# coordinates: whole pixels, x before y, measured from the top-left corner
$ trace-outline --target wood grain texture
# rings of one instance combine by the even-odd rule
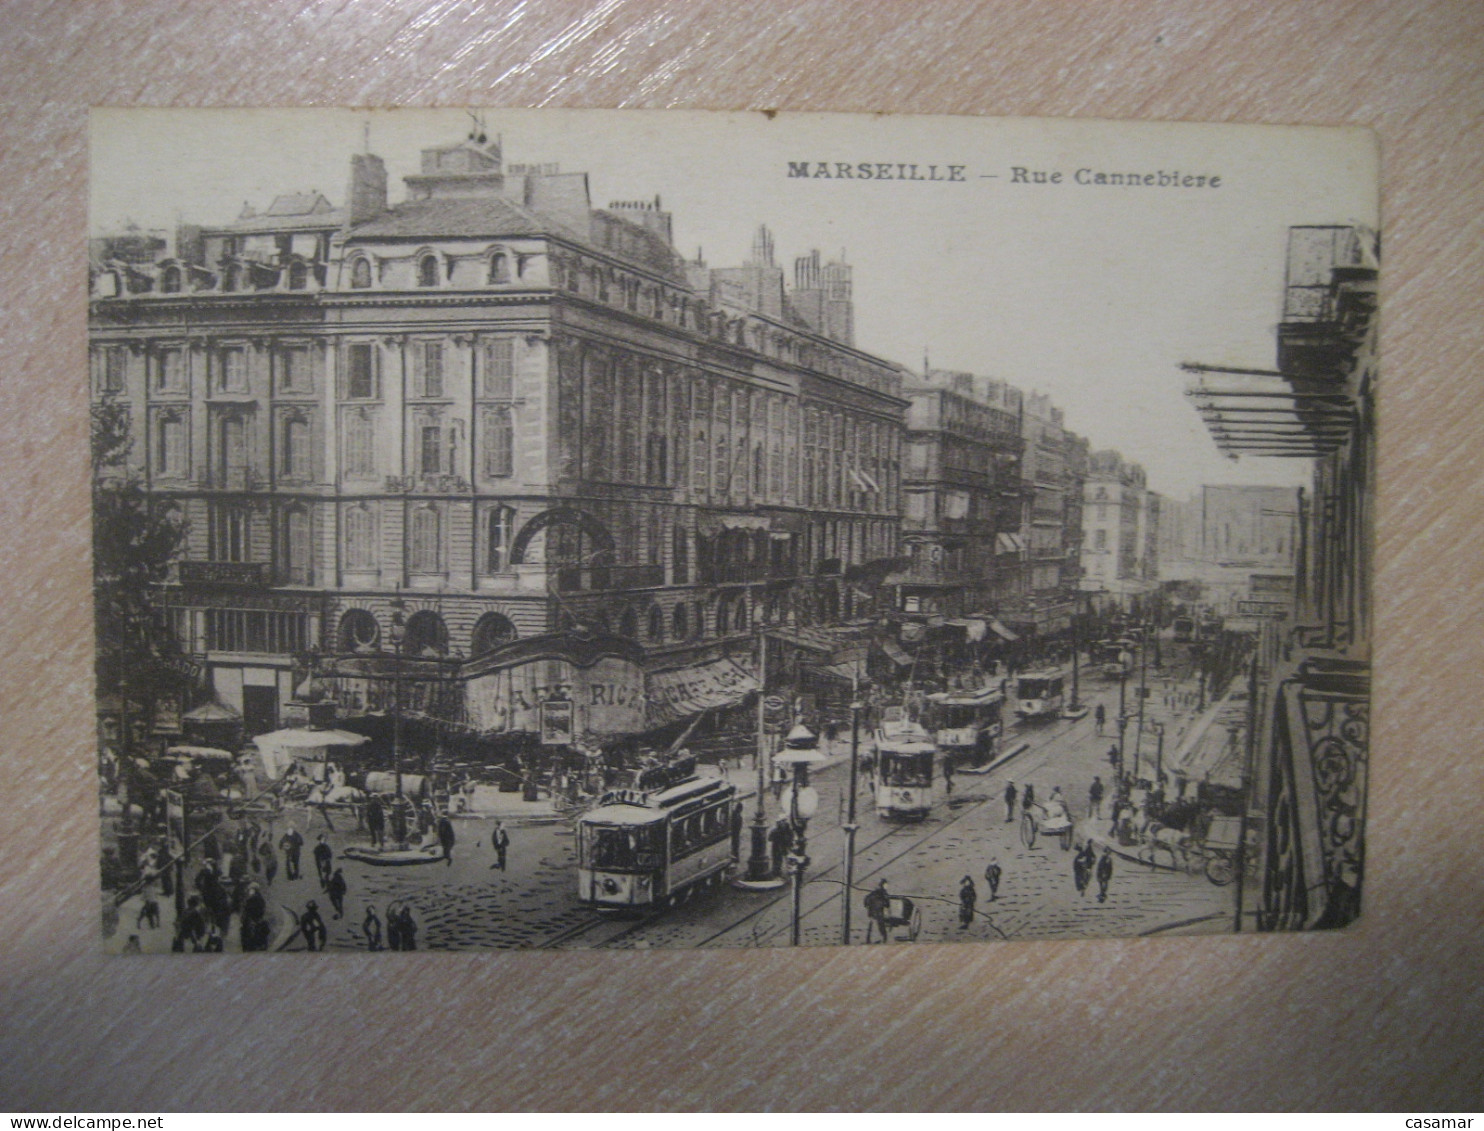
[[[6,611],[0,633],[0,1106],[23,1109],[441,1108],[637,1109],[1440,1108],[1481,1105],[1484,872],[1473,827],[1484,791],[1484,695],[1479,694],[1484,415],[1469,388],[1481,366],[1484,6],[1467,2],[1063,3],[603,2],[391,3],[9,0],[0,4],[0,359],[0,586]],[[1383,139],[1386,243],[1376,701],[1366,917],[1345,934],[737,953],[525,954],[109,961],[98,953],[85,432],[85,130],[87,105],[383,105],[395,103],[859,110],[1373,125]]]

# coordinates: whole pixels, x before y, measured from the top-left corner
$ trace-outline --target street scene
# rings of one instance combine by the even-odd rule
[[[95,115],[89,313],[103,946],[112,954],[889,945],[1341,928],[1361,912],[1367,765],[1376,279],[1374,156],[1359,133],[1195,126],[1122,130],[1108,123],[1014,123],[553,112],[108,112]],[[904,281],[929,244],[938,285]],[[864,141],[901,160],[845,160]],[[1214,165],[1174,169],[1182,150]]]

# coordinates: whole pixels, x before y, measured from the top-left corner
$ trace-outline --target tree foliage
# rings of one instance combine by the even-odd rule
[[[179,652],[153,600],[158,585],[167,579],[169,568],[185,543],[186,525],[173,502],[152,497],[126,460],[132,447],[129,407],[113,400],[94,404],[91,417],[92,497],[96,650],[95,671],[98,695],[123,695],[126,690],[131,701],[145,703],[181,688],[181,678],[171,660]]]

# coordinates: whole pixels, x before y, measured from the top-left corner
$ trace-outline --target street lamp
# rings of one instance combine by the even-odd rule
[[[802,723],[797,723],[785,739],[785,750],[774,758],[774,763],[792,768],[792,782],[784,799],[792,834],[792,842],[787,864],[792,886],[791,945],[797,946],[801,944],[802,889],[808,864],[806,831],[808,821],[818,809],[818,793],[809,784],[809,769],[825,757],[818,751],[818,737]]]
[[[772,875],[772,864],[769,851],[767,820],[765,806],[768,766],[767,698],[767,640],[765,627],[759,622],[757,629],[758,675],[757,742],[755,755],[756,769],[756,798],[751,834],[751,849],[744,878],[734,883],[749,889],[778,887],[782,881]]]
[[[856,820],[860,726],[860,715],[864,705],[859,698],[859,688],[857,681],[856,696],[850,704],[851,718],[851,745],[848,812],[844,828],[846,839],[844,882],[842,901],[842,945],[849,945],[851,941],[851,894],[853,890],[855,844],[858,827]]]
[[[398,848],[406,848],[406,833],[408,825],[403,788],[401,750],[402,736],[403,669],[402,656],[405,634],[404,601],[398,596],[391,600],[392,613],[389,634],[389,639],[393,650],[394,672],[393,727],[393,754],[395,781],[395,799],[393,803],[393,828],[398,838]]]

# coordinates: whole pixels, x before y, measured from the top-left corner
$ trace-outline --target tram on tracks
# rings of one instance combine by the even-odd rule
[[[684,902],[697,892],[719,886],[738,858],[742,813],[737,788],[722,778],[699,778],[693,775],[656,791],[629,789],[611,791],[577,820],[578,902],[601,911],[655,911]]]
[[[922,820],[931,812],[936,748],[932,736],[923,726],[907,718],[902,707],[886,708],[877,736],[876,805],[878,815],[886,819],[905,820]]]
[[[1064,673],[1059,669],[1043,669],[1022,673],[1016,677],[1015,708],[1017,716],[1026,720],[1058,718],[1064,705]]]
[[[982,767],[993,760],[998,750],[1003,727],[1002,723],[1003,693],[995,686],[969,691],[940,692],[927,696],[928,727],[932,730],[934,741],[944,760],[955,767]]]

